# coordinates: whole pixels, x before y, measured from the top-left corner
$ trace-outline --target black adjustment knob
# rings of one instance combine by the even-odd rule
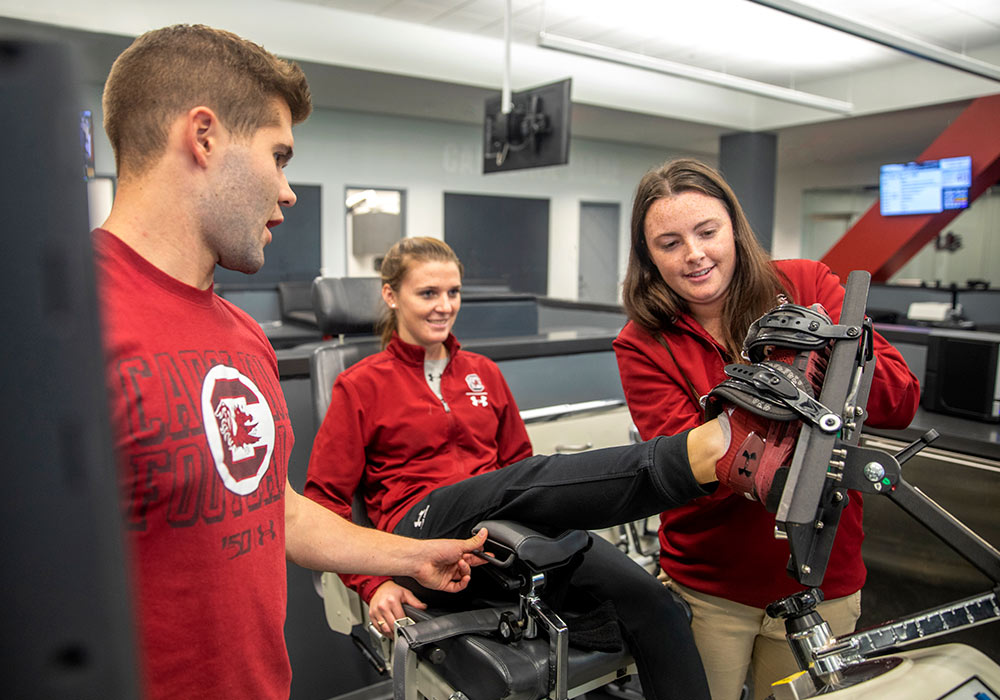
[[[498,625],[497,634],[501,641],[508,644],[519,641],[523,635],[523,630],[516,616],[513,612],[507,611],[501,614]]]
[[[428,661],[436,665],[442,665],[446,659],[447,654],[442,648],[436,645],[433,645],[427,654]]]

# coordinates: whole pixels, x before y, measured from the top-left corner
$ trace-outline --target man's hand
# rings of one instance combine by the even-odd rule
[[[353,524],[319,504],[295,492],[286,481],[285,511],[287,559],[303,567],[319,571],[346,572],[376,576],[405,576],[415,579],[426,588],[452,592],[462,591],[468,584],[472,567],[483,562],[472,553],[482,550],[487,534],[485,529],[465,540],[451,539],[424,540],[401,536]]]
[[[469,584],[471,567],[483,562],[472,552],[481,551],[488,534],[484,527],[475,535],[465,540],[443,539],[425,540],[421,541],[423,560],[417,567],[412,576],[423,586],[448,592],[457,592],[464,589]]]

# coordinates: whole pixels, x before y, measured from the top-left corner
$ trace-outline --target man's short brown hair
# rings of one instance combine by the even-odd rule
[[[156,162],[165,149],[169,126],[175,118],[194,107],[203,105],[213,110],[227,129],[240,136],[251,136],[259,127],[278,124],[278,116],[273,105],[274,98],[280,98],[289,105],[293,125],[305,121],[312,109],[310,94],[305,76],[298,65],[278,58],[258,45],[229,32],[201,25],[176,25],[144,33],[115,60],[105,86],[103,98],[104,126],[114,151],[118,173],[140,174]]]

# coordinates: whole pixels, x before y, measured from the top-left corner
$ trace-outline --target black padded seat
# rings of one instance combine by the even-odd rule
[[[431,663],[445,681],[472,700],[537,700],[549,695],[549,643],[545,635],[529,640],[524,639],[508,644],[489,636],[478,634],[467,634],[438,641],[434,651],[425,647],[417,652],[427,663]],[[580,650],[570,646],[568,660],[569,688],[576,687],[593,679],[626,676],[632,663],[631,655],[625,650],[615,653]],[[419,610],[407,608],[407,613],[417,622],[437,618],[447,623],[450,616],[449,611],[437,610]],[[481,612],[494,615],[498,623],[502,612],[518,610],[515,606],[506,608],[491,608]]]

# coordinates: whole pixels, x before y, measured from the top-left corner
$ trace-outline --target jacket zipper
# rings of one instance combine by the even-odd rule
[[[451,362],[450,358],[448,363],[442,371],[441,380],[441,393],[442,395],[439,399],[446,413],[451,413],[450,408],[447,402],[443,397],[444,387],[444,375],[450,367]],[[428,384],[428,389],[432,391],[432,395],[438,398],[436,394],[435,395]]]

